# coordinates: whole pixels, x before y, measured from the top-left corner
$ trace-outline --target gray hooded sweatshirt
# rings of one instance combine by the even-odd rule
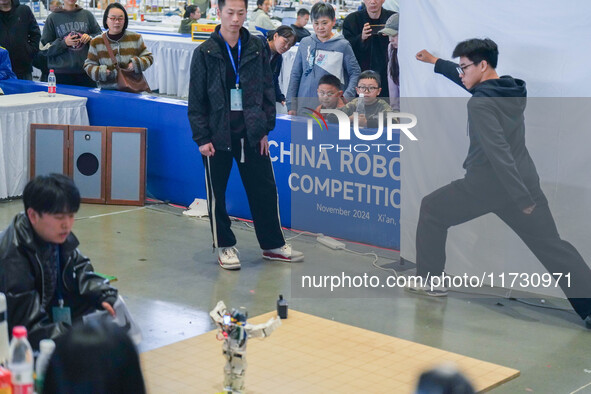
[[[51,44],[47,51],[49,69],[54,69],[55,73],[72,74],[85,74],[83,66],[88,54],[89,43],[75,47],[68,47],[64,40],[66,36],[72,33],[81,35],[88,34],[92,38],[103,33],[93,14],[89,11],[83,9],[76,5],[75,9],[71,11],[67,11],[60,7],[50,14],[46,20],[41,39],[42,45]]]
[[[298,115],[304,112],[304,107],[316,108],[318,104],[317,91],[319,79],[326,74],[331,74],[339,78],[344,88],[344,96],[348,98],[355,97],[356,93],[355,88],[361,71],[350,43],[340,34],[336,33],[333,37],[325,42],[321,42],[314,33],[301,41],[296,55],[291,73],[287,97],[287,106],[289,110],[297,110]]]

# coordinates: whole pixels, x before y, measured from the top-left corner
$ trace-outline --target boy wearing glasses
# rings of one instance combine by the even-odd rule
[[[340,80],[333,75],[328,74],[320,78],[317,93],[320,104],[316,109],[317,113],[324,109],[338,109],[344,106],[345,102],[342,96],[343,93]],[[326,121],[332,123],[339,123],[335,114],[324,114]]]
[[[459,57],[459,64],[437,58],[424,49],[415,55],[419,61],[434,64],[436,73],[442,74],[471,93],[472,97],[467,103],[470,146],[463,166],[466,170],[465,177],[437,190],[422,199],[416,236],[417,262],[417,274],[423,278],[441,275],[445,266],[445,247],[448,228],[471,220],[489,213],[494,213],[518,235],[544,266],[553,276],[562,275],[558,282],[576,312],[585,322],[587,328],[591,328],[591,298],[587,298],[591,281],[591,270],[576,249],[568,242],[560,238],[546,198],[541,188],[536,168],[525,144],[524,112],[526,105],[526,86],[524,81],[507,76],[498,76],[496,69],[499,52],[496,43],[489,39],[469,39],[458,44],[453,52],[453,57]],[[446,287],[432,288],[428,286],[408,286],[407,291],[436,296],[447,295]],[[573,280],[569,283],[567,274]]]
[[[377,128],[379,125],[379,118],[381,114],[392,110],[388,102],[378,97],[381,91],[381,83],[379,74],[371,69],[360,73],[358,84],[356,89],[360,97],[354,99],[340,110],[346,113],[353,121],[353,115],[358,109],[360,100],[364,100],[364,113],[358,113],[358,123],[359,127]],[[385,125],[385,117],[384,122]]]
[[[303,39],[300,44],[293,64],[287,96],[287,105],[290,115],[302,114],[308,111],[304,107],[315,108],[319,103],[317,96],[317,88],[321,77],[331,74],[337,77],[345,87],[344,96],[350,98],[355,97],[355,89],[360,69],[350,44],[341,34],[332,31],[336,22],[334,9],[329,3],[319,2],[311,8],[311,18],[313,22],[314,34]]]

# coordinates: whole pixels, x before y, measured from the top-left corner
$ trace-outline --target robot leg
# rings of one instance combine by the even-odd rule
[[[245,359],[242,354],[234,354],[231,361],[232,369],[232,385],[231,385],[233,392],[242,393],[244,389],[245,372],[247,364]]]

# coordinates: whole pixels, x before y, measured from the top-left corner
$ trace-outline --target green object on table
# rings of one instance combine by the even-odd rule
[[[115,276],[108,275],[100,273],[95,271],[95,274],[99,276],[108,280],[110,281],[108,282],[114,282],[118,280],[119,279]]]

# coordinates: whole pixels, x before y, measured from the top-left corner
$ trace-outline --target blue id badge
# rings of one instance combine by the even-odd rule
[[[68,307],[59,307],[57,306],[52,308],[52,310],[53,322],[56,323],[63,322],[69,325],[73,324],[72,323],[71,318],[71,309]]]
[[[231,89],[231,111],[241,111],[243,110],[242,97],[242,89]]]

